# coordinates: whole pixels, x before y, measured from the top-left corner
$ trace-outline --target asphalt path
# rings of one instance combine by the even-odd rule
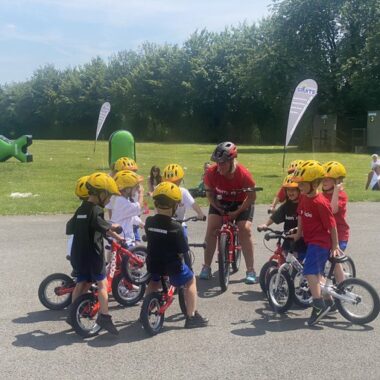
[[[140,307],[123,308],[110,300],[111,313],[120,333],[116,338],[105,332],[91,339],[84,340],[77,336],[64,321],[66,312],[46,310],[39,302],[37,295],[38,284],[48,275],[55,272],[70,273],[69,263],[65,259],[66,244],[65,225],[70,215],[28,216],[0,217],[0,253],[2,269],[0,320],[0,376],[4,379],[102,379],[111,378],[142,379],[273,379],[281,378],[302,379],[332,378],[339,379],[380,379],[380,318],[366,326],[352,325],[338,314],[313,328],[304,325],[311,311],[292,308],[288,314],[280,316],[271,312],[257,285],[244,285],[244,262],[239,273],[233,275],[227,292],[221,293],[218,286],[217,273],[211,281],[198,281],[199,301],[198,310],[210,319],[210,326],[204,329],[185,330],[177,301],[169,308],[162,332],[154,338],[148,337],[137,320]],[[350,203],[348,209],[351,237],[347,251],[354,260],[357,268],[357,277],[367,280],[380,292],[380,222],[380,203]],[[262,241],[262,234],[255,232],[255,244],[256,272],[270,256]],[[190,241],[203,242],[205,223],[199,222],[189,225]],[[265,206],[256,206],[255,225],[265,222],[267,218]],[[195,250],[195,268],[198,275],[202,262],[202,250]]]

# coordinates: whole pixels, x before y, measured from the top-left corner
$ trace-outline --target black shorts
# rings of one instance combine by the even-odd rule
[[[236,222],[243,221],[248,221],[252,222],[253,221],[254,211],[254,204],[251,205],[251,206],[239,214],[237,218],[236,217]],[[223,205],[227,205],[231,206],[230,212],[231,211],[236,211],[238,208],[242,203],[243,202],[227,202],[223,201],[225,202],[219,202]],[[218,215],[222,216],[221,215],[217,209],[216,209],[211,205],[210,204],[209,211],[209,215],[211,214]]]

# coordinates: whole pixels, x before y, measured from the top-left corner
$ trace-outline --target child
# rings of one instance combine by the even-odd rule
[[[299,188],[302,195],[298,207],[298,228],[297,233],[293,236],[296,242],[302,235],[307,245],[307,249],[304,264],[304,275],[306,276],[313,299],[313,308],[311,316],[308,322],[308,326],[313,326],[330,311],[333,301],[329,300],[325,302],[321,294],[320,282],[323,278],[325,265],[330,255],[336,256],[338,253],[338,240],[335,220],[328,200],[321,194],[317,190],[325,174],[324,168],[319,162],[312,160],[308,160],[299,166],[294,174],[293,181],[298,183]]]
[[[289,173],[285,178],[282,186],[285,192],[286,196],[286,200],[270,217],[267,222],[259,227],[264,229],[269,226],[273,223],[277,224],[284,223],[284,231],[287,232],[296,228],[298,223],[298,217],[297,210],[300,196],[300,192],[298,188],[298,184],[292,181],[293,175]],[[298,258],[301,262],[303,260],[306,249],[306,247],[302,237],[295,243],[294,249],[298,254]],[[286,252],[290,250],[290,240],[285,240],[283,244],[283,248]]]
[[[365,188],[366,190],[369,188],[371,190],[379,191],[380,189],[380,162],[376,162],[373,167],[373,169],[368,175],[367,183]]]
[[[162,180],[162,177],[160,173],[160,168],[157,166],[152,166],[150,170],[150,174],[148,178],[148,195],[151,196],[152,196],[154,189]]]
[[[212,166],[212,163],[207,161],[207,162],[204,163],[203,168],[203,173],[201,177],[201,181],[198,186],[199,187],[195,188],[189,189],[189,191],[193,198],[200,197],[206,197],[206,191],[204,182],[204,178],[209,167]]]
[[[335,161],[331,161],[324,164],[325,174],[322,184],[323,195],[328,199],[331,205],[333,214],[336,221],[339,246],[340,250],[345,251],[349,237],[349,226],[346,220],[346,216],[348,197],[346,193],[343,189],[343,179],[346,175],[346,168],[340,163]],[[337,263],[334,272],[337,282],[339,283],[345,279],[343,269],[341,264]]]
[[[131,171],[127,170],[120,170],[114,177],[117,187],[120,192],[120,196],[113,196],[106,208],[109,212],[112,222],[118,224],[122,227],[125,241],[129,245],[133,245],[135,241],[135,235],[133,229],[133,223],[134,217],[140,215],[143,204],[143,193],[140,189],[140,184],[142,181],[142,177]],[[136,203],[133,198],[136,193],[138,194],[138,199]]]
[[[282,203],[286,200],[286,195],[284,187],[282,186],[277,193],[268,211],[269,215],[275,211],[277,204]],[[289,165],[287,169],[287,173],[290,174],[294,173],[294,172],[297,168],[297,167],[303,163],[303,160],[293,160]]]
[[[86,186],[86,183],[89,177],[90,176],[82,176],[77,180],[75,188],[75,194],[82,202],[88,200],[89,195],[88,190]],[[70,259],[71,251],[73,238],[73,234],[68,236],[67,247],[67,253],[66,257],[69,261]],[[75,277],[75,273],[72,273],[72,276]]]
[[[177,207],[181,200],[181,191],[175,184],[168,182],[161,182],[154,190],[152,195],[157,212],[156,215],[147,218],[145,225],[145,229],[147,238],[147,248],[148,252],[147,263],[148,270],[152,275],[147,290],[147,294],[159,290],[160,286],[160,276],[169,276],[170,283],[177,287],[181,286],[185,286],[184,296],[187,309],[187,316],[185,324],[185,328],[205,327],[208,323],[208,319],[202,317],[196,310],[197,291],[195,278],[193,273],[190,269],[183,261],[183,255],[188,252],[189,248],[183,234],[181,225],[172,219]]]
[[[113,231],[118,226],[112,225],[104,220],[103,208],[109,201],[112,194],[120,195],[115,182],[110,176],[104,173],[93,173],[87,180],[86,185],[89,192],[89,198],[81,204],[67,224],[66,229],[67,234],[74,234],[71,255],[71,263],[74,269],[77,273],[77,282],[72,295],[72,301],[88,290],[92,282],[96,282],[98,287],[98,294],[100,305],[100,310],[96,322],[100,326],[104,328],[111,333],[117,335],[118,332],[113,323],[111,317],[108,313],[108,297],[104,255],[103,238],[108,235],[118,240],[123,240],[120,236]],[[71,325],[71,319],[66,320]]]
[[[163,177],[164,181],[173,183],[178,186],[181,192],[181,201],[179,204],[175,214],[175,218],[182,221],[185,217],[186,209],[191,208],[196,212],[197,216],[200,220],[205,220],[206,218],[198,204],[195,201],[188,190],[183,187],[180,187],[180,185],[183,180],[184,176],[184,172],[181,166],[177,164],[170,164],[165,167],[163,173]],[[185,223],[182,224],[184,231],[185,236],[187,239],[187,227]]]

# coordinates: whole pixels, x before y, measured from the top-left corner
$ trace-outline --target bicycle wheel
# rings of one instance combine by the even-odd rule
[[[294,291],[294,301],[297,305],[301,307],[306,308],[310,307],[312,304],[312,297],[306,277],[304,277],[302,272],[297,272],[291,277],[293,277]]]
[[[265,295],[266,296],[267,295],[268,283],[269,274],[272,268],[273,270],[277,265],[277,263],[272,261],[267,261],[263,266],[260,271],[259,277],[259,281],[261,289]]]
[[[120,304],[124,306],[132,306],[139,302],[143,297],[145,292],[146,286],[145,284],[137,285],[131,283],[126,280],[122,273],[120,273],[113,277],[112,286],[112,294],[115,300]]]
[[[72,322],[72,326],[77,334],[84,338],[88,338],[97,335],[101,328],[96,322],[97,314],[98,316],[99,302],[97,297],[92,293],[86,293],[77,298],[73,303],[70,308],[70,317]]]
[[[66,307],[71,304],[72,292],[75,286],[75,281],[69,276],[63,273],[54,273],[45,278],[41,283],[38,290],[38,296],[41,303],[47,308],[51,310],[60,310]]]
[[[155,292],[150,294],[145,297],[142,306],[140,316],[140,320],[144,328],[150,336],[156,335],[161,329],[163,325],[164,321],[164,314],[159,313],[161,305],[161,296],[159,292]]]
[[[337,292],[345,298],[341,299],[336,298],[335,301],[338,309],[344,318],[355,324],[366,324],[371,322],[378,316],[380,309],[380,302],[379,297],[375,289],[370,284],[363,280],[356,278],[349,278],[337,285]]]
[[[268,300],[271,307],[275,312],[281,313],[285,313],[289,309],[292,304],[294,295],[294,285],[288,272],[283,272],[279,273],[277,269],[273,269],[270,273],[268,279]],[[278,286],[275,285],[278,278]]]
[[[178,295],[179,303],[181,311],[186,318],[187,316],[187,309],[185,299],[185,294],[184,296],[185,290],[186,289],[182,286],[176,289],[178,289]]]
[[[221,234],[219,239],[218,260],[219,281],[222,292],[226,291],[228,287],[229,282],[230,268],[230,264],[228,260],[228,239],[226,234]]]
[[[235,249],[234,258],[234,260],[231,265],[233,273],[235,273],[239,271],[241,260],[241,256],[242,252],[240,248],[239,249]],[[239,239],[237,233],[235,236],[235,245],[238,246],[239,244]]]
[[[146,284],[150,278],[150,274],[147,270],[146,261],[147,255],[147,251],[146,247],[141,246],[137,246],[130,249],[130,251],[145,263],[141,266],[135,264],[127,255],[123,255],[121,267],[123,275],[128,281],[136,285]]]

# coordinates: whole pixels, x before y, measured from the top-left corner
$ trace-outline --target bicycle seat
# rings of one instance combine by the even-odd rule
[[[341,263],[342,263],[348,260],[348,259],[346,255],[339,255],[341,256],[334,257],[330,257],[329,260],[330,262]]]

